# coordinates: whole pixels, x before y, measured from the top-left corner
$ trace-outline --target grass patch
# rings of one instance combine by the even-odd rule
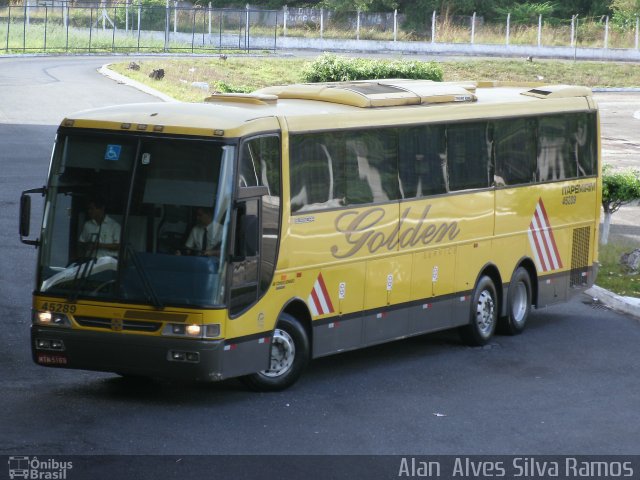
[[[270,85],[300,82],[300,70],[305,61],[262,57],[249,57],[229,56],[226,61],[215,55],[214,57],[175,60],[171,59],[150,59],[139,62],[140,71],[128,70],[129,63],[121,63],[110,66],[113,70],[135,80],[148,85],[178,100],[190,102],[200,102],[207,96],[207,92],[191,84],[195,82],[208,83],[210,92],[249,92]],[[161,68],[165,70],[165,77],[161,80],[153,80],[148,76],[151,71]]]
[[[526,82],[539,81],[551,84],[567,84],[582,85],[590,87],[640,87],[640,65],[631,63],[622,63],[544,60],[533,59],[533,61],[492,59],[490,60],[473,60],[461,62],[448,62],[442,63],[445,81],[491,79],[496,80]]]
[[[620,263],[620,258],[622,254],[631,252],[636,248],[640,248],[640,242],[631,240],[625,237],[611,236],[607,246],[600,245],[599,254],[600,268],[596,280],[596,284],[603,288],[623,296],[640,297],[640,275],[630,275]]]
[[[306,59],[229,56],[226,61],[214,56],[201,58],[175,59],[156,58],[142,61],[140,71],[127,70],[128,62],[112,65],[113,70],[149,85],[179,100],[193,102],[201,102],[208,92],[191,86],[191,82],[207,82],[211,91],[236,91],[245,92],[271,85],[301,82],[305,65],[311,62]],[[443,72],[445,81],[469,80],[495,80],[525,82],[538,81],[549,83],[577,84],[592,87],[640,87],[640,65],[629,63],[583,62],[544,60],[532,61],[491,59],[448,62],[438,63]],[[165,69],[165,78],[160,81],[149,79],[148,74],[159,67]]]

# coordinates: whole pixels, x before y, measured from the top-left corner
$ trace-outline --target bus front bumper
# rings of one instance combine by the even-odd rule
[[[223,379],[222,364],[224,340],[202,340],[171,338],[78,330],[32,325],[31,330],[32,354],[34,362],[39,365],[53,367],[111,372],[123,375],[130,375],[177,379],[192,381],[217,381]]]

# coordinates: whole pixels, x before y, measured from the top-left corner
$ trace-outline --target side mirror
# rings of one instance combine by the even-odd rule
[[[39,240],[29,240],[24,238],[30,236],[31,208],[31,199],[30,194],[40,193],[44,197],[47,188],[43,187],[41,188],[29,190],[22,192],[20,200],[19,225],[19,233],[21,242],[30,245],[39,246]]]
[[[28,237],[30,233],[31,207],[31,197],[25,194],[23,194],[20,199],[19,231],[20,237]]]

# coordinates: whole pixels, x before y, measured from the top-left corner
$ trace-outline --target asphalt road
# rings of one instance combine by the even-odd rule
[[[0,59],[0,373],[0,452],[5,455],[144,454],[178,455],[197,454],[518,454],[640,454],[638,406],[640,402],[640,321],[590,305],[587,297],[533,313],[528,331],[517,337],[498,337],[484,349],[463,347],[455,334],[445,333],[412,339],[314,361],[300,382],[285,392],[266,394],[247,392],[236,380],[210,385],[189,385],[165,382],[130,382],[109,374],[48,369],[31,364],[29,345],[29,312],[36,250],[19,243],[17,233],[17,205],[20,191],[44,184],[55,126],[67,112],[114,103],[146,101],[153,98],[95,74],[95,69],[109,58],[41,58]],[[632,122],[621,113],[622,122]]]

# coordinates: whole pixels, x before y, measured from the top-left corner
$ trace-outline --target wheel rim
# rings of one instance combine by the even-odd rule
[[[493,297],[488,290],[484,290],[479,294],[476,310],[476,325],[477,323],[479,333],[485,338],[490,336],[494,327],[494,314],[495,306]]]
[[[274,333],[271,346],[270,361],[270,368],[261,372],[262,375],[273,378],[278,377],[289,371],[293,364],[295,356],[295,345],[292,337],[285,331],[277,328]]]
[[[518,324],[524,321],[526,317],[528,298],[528,294],[526,285],[522,282],[518,282],[515,286],[512,297],[511,310],[513,321]]]

